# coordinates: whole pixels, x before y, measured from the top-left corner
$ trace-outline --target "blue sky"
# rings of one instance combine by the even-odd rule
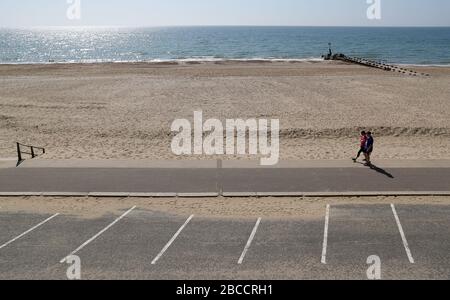
[[[80,20],[68,20],[65,13],[68,7],[67,0],[0,0],[0,27],[57,26],[163,26],[192,25],[251,25],[326,26],[450,26],[450,0],[381,0],[382,10],[382,20],[367,20],[366,11],[369,6],[365,0],[81,0],[82,15]]]

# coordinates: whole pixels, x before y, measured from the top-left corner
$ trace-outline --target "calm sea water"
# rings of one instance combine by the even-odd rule
[[[0,63],[94,62],[190,60],[253,59],[280,59],[284,60],[297,59],[318,59],[327,51],[329,41],[336,52],[394,63],[429,65],[450,65],[450,28],[373,28],[323,27],[171,27],[169,28],[138,28],[134,29],[88,28],[26,29],[0,29]]]

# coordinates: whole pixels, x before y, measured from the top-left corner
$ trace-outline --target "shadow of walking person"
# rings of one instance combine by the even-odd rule
[[[396,178],[392,175],[392,174],[381,168],[375,165],[371,164],[358,163],[365,166],[366,166],[375,171],[392,179]]]
[[[383,169],[376,166],[377,165],[369,164],[368,167],[369,167],[373,170],[390,178],[393,179],[395,178],[392,174]]]

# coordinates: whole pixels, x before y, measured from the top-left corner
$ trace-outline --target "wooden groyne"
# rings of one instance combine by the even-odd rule
[[[426,73],[421,73],[394,65],[390,64],[387,64],[366,59],[363,58],[351,57],[341,53],[333,54],[331,47],[331,43],[328,43],[329,47],[328,54],[321,56],[326,60],[338,60],[346,62],[379,69],[390,72],[396,72],[412,76],[431,76]]]
[[[413,76],[431,76],[426,73],[421,73],[398,66],[374,61],[366,59],[354,57],[350,57],[343,54],[335,54],[328,58],[334,60],[338,60],[350,63],[352,63],[369,67],[380,69],[385,71],[402,73],[403,74]]]

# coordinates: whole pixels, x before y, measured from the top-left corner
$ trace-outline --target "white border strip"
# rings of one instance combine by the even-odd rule
[[[68,255],[62,259],[61,259],[60,263],[64,263],[64,262],[67,258],[68,257],[75,254],[97,238],[106,231],[123,218],[136,208],[136,206],[133,206],[132,208],[127,211],[111,223],[106,227],[99,232],[91,238],[77,248],[77,249],[73,251]]]
[[[143,192],[132,193],[124,192],[92,192],[88,193],[82,192],[0,192],[0,197],[16,197],[39,196],[48,197],[52,196],[69,197],[93,197],[100,198],[115,197],[119,198],[130,197],[155,198],[173,198],[177,197],[184,198],[195,197],[199,198],[224,196],[222,197],[244,197],[242,198],[251,197],[365,197],[388,196],[450,196],[450,191],[386,191],[362,191],[360,192],[225,192],[221,195],[216,192],[186,193],[173,193],[169,192],[165,193]]]
[[[153,265],[155,265],[157,261],[158,261],[171,245],[179,235],[182,231],[188,224],[192,219],[194,216],[195,215],[191,215],[186,221],[179,229],[175,234],[164,247],[160,252],[154,259],[151,263]]]
[[[35,196],[41,196],[42,194],[42,192],[0,192],[0,196],[5,197],[18,197]]]
[[[326,208],[325,222],[324,231],[324,235],[322,253],[321,262],[322,264],[326,264],[326,256],[327,252],[328,236],[329,219],[330,213],[330,205],[328,204]]]
[[[7,246],[17,240],[26,235],[32,231],[36,229],[54,218],[60,214],[58,212],[50,217],[38,224],[28,230],[16,237],[11,240],[0,246],[0,250],[1,249]]]
[[[394,204],[391,204],[391,206],[396,222],[398,226],[399,231],[403,242],[403,244],[409,260],[411,264],[414,264],[415,262],[412,256],[407,240],[404,233],[403,229]]]
[[[88,197],[88,193],[78,192],[44,192],[40,195],[42,196],[47,197]]]
[[[106,197],[104,198],[111,197],[117,197],[124,198],[128,197],[130,193],[112,192],[91,192],[87,195],[90,197]]]
[[[130,192],[129,197],[148,198],[176,198],[178,194],[174,193],[142,193],[136,192],[138,193],[131,193]]]
[[[238,261],[238,264],[242,264],[245,256],[247,252],[251,245],[252,241],[254,238],[256,234],[256,233],[261,221],[261,218],[258,218],[258,219],[247,242],[247,243]]]
[[[182,198],[201,198],[214,197],[218,197],[219,195],[220,194],[216,192],[212,192],[210,193],[179,193],[178,192],[177,197]]]

